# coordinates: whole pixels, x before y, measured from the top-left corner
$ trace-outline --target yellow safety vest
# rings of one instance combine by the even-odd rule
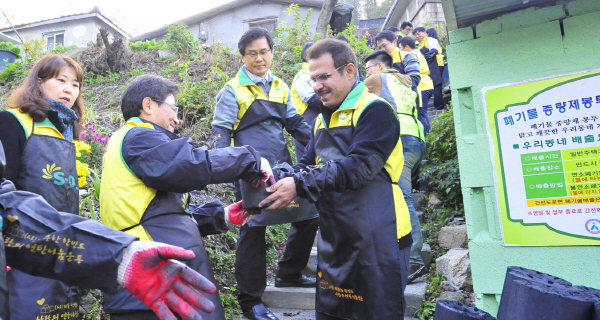
[[[274,78],[271,85],[268,98],[265,94],[246,74],[241,67],[237,75],[225,84],[229,86],[233,89],[239,108],[236,121],[232,129],[236,130],[242,118],[252,103],[257,99],[261,99],[280,103],[287,104],[288,96],[287,88],[284,83],[280,78],[273,76]]]
[[[400,124],[400,134],[414,136],[424,141],[424,130],[423,125],[418,119],[418,111],[416,107],[416,93],[406,86],[392,73],[384,73],[380,74],[382,81],[382,90],[380,94],[380,97],[386,100],[393,107],[397,114]]]
[[[391,186],[393,193],[395,207],[397,235],[399,239],[411,232],[411,226],[409,212],[402,192],[397,182],[400,178],[404,165],[403,149],[401,139],[399,139],[391,154],[386,161],[383,169],[387,172],[391,179]],[[352,90],[340,108],[333,113],[329,124],[329,128],[341,127],[356,126],[363,111],[374,101],[386,101],[376,95],[368,92],[368,88],[362,82],[357,87]],[[314,135],[321,129],[327,128],[326,123],[321,113],[316,120],[314,128]],[[318,153],[314,163],[321,163]],[[361,94],[352,94],[358,92]]]
[[[444,64],[442,54],[442,48],[438,40],[438,52],[436,55],[436,59],[438,66],[444,66]],[[429,49],[428,42],[428,36],[425,36],[419,43],[418,48],[419,50],[424,47]]]
[[[295,76],[292,83],[291,90],[291,94],[293,103],[297,110],[298,114],[303,115],[307,108],[308,108],[308,104],[304,101],[302,99],[297,92],[296,87],[296,82],[300,75],[304,74],[305,75],[309,75],[309,70],[308,63],[302,63],[302,67]]]
[[[420,73],[421,79],[417,88],[421,91],[433,90],[434,88],[433,82],[430,76],[429,77],[430,72],[429,67],[425,58],[418,50],[413,50],[412,52],[400,51],[401,60],[403,60],[408,52],[416,56],[419,62]]]
[[[34,129],[34,133],[38,135],[42,135],[46,136],[57,137],[63,139],[65,138],[51,122],[47,117],[46,119],[41,122],[36,122]],[[33,126],[33,120],[28,113],[24,113],[19,109],[8,109],[7,111],[13,114],[17,119],[24,129],[25,134],[27,139],[31,134],[31,130]]]
[[[144,228],[139,224],[149,204],[155,197],[157,190],[147,186],[129,168],[122,156],[122,144],[125,137],[129,130],[136,127],[143,127],[154,129],[153,125],[142,121],[136,117],[128,120],[125,126],[115,132],[110,138],[106,148],[106,152],[103,158],[103,167],[111,170],[103,170],[102,174],[100,199],[100,214],[103,223],[109,227],[117,230],[121,230],[138,225],[124,232],[137,237],[142,241],[152,241],[152,238]]]

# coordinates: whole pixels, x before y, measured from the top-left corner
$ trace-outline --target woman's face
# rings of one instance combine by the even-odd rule
[[[80,84],[77,78],[77,74],[73,68],[66,66],[61,69],[56,77],[50,78],[43,82],[39,77],[38,80],[43,96],[46,98],[62,102],[71,109],[80,93]]]

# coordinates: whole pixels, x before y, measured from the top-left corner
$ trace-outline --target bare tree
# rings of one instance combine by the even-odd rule
[[[319,15],[316,32],[320,34],[324,38],[327,34],[327,27],[330,21],[333,11],[335,5],[337,4],[338,0],[325,0]]]

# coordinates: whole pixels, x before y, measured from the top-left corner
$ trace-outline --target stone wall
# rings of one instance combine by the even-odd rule
[[[459,29],[450,32],[450,44],[447,49],[449,70],[452,77],[452,91],[461,176],[468,233],[472,273],[477,306],[492,314],[496,314],[507,266],[520,266],[555,275],[576,284],[600,288],[600,246],[508,247],[503,244],[489,136],[487,132],[483,88],[503,84],[586,71],[600,69],[598,54],[600,42],[596,40],[600,17],[600,0],[575,0],[565,4],[540,8],[530,8],[505,15],[493,20],[483,22],[473,27]]]

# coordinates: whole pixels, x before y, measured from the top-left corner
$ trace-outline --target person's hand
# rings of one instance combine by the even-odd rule
[[[224,208],[225,212],[225,219],[229,222],[238,225],[242,225],[246,223],[250,219],[252,215],[259,214],[261,213],[261,210],[244,209],[242,205],[243,201],[239,201],[229,206]]]
[[[265,186],[267,181],[270,181],[270,184],[275,184],[275,180],[274,178],[272,169],[267,159],[261,157],[261,161],[260,168],[261,177],[255,180],[251,183],[252,187],[257,188],[261,188]]]
[[[270,205],[262,210],[271,210],[283,208],[287,206],[297,195],[294,180],[291,176],[278,181],[275,185],[268,187],[266,190],[273,193],[261,202],[259,206],[263,207],[270,203]]]
[[[151,241],[133,241],[124,251],[123,259],[118,269],[118,282],[122,285],[136,297],[150,307],[161,320],[177,320],[170,309],[174,310],[184,319],[201,320],[201,316],[194,307],[208,313],[212,312],[215,306],[210,300],[202,295],[199,291],[211,294],[217,291],[214,284],[200,274],[181,263],[170,259],[189,260],[195,256],[193,252],[182,248]]]

